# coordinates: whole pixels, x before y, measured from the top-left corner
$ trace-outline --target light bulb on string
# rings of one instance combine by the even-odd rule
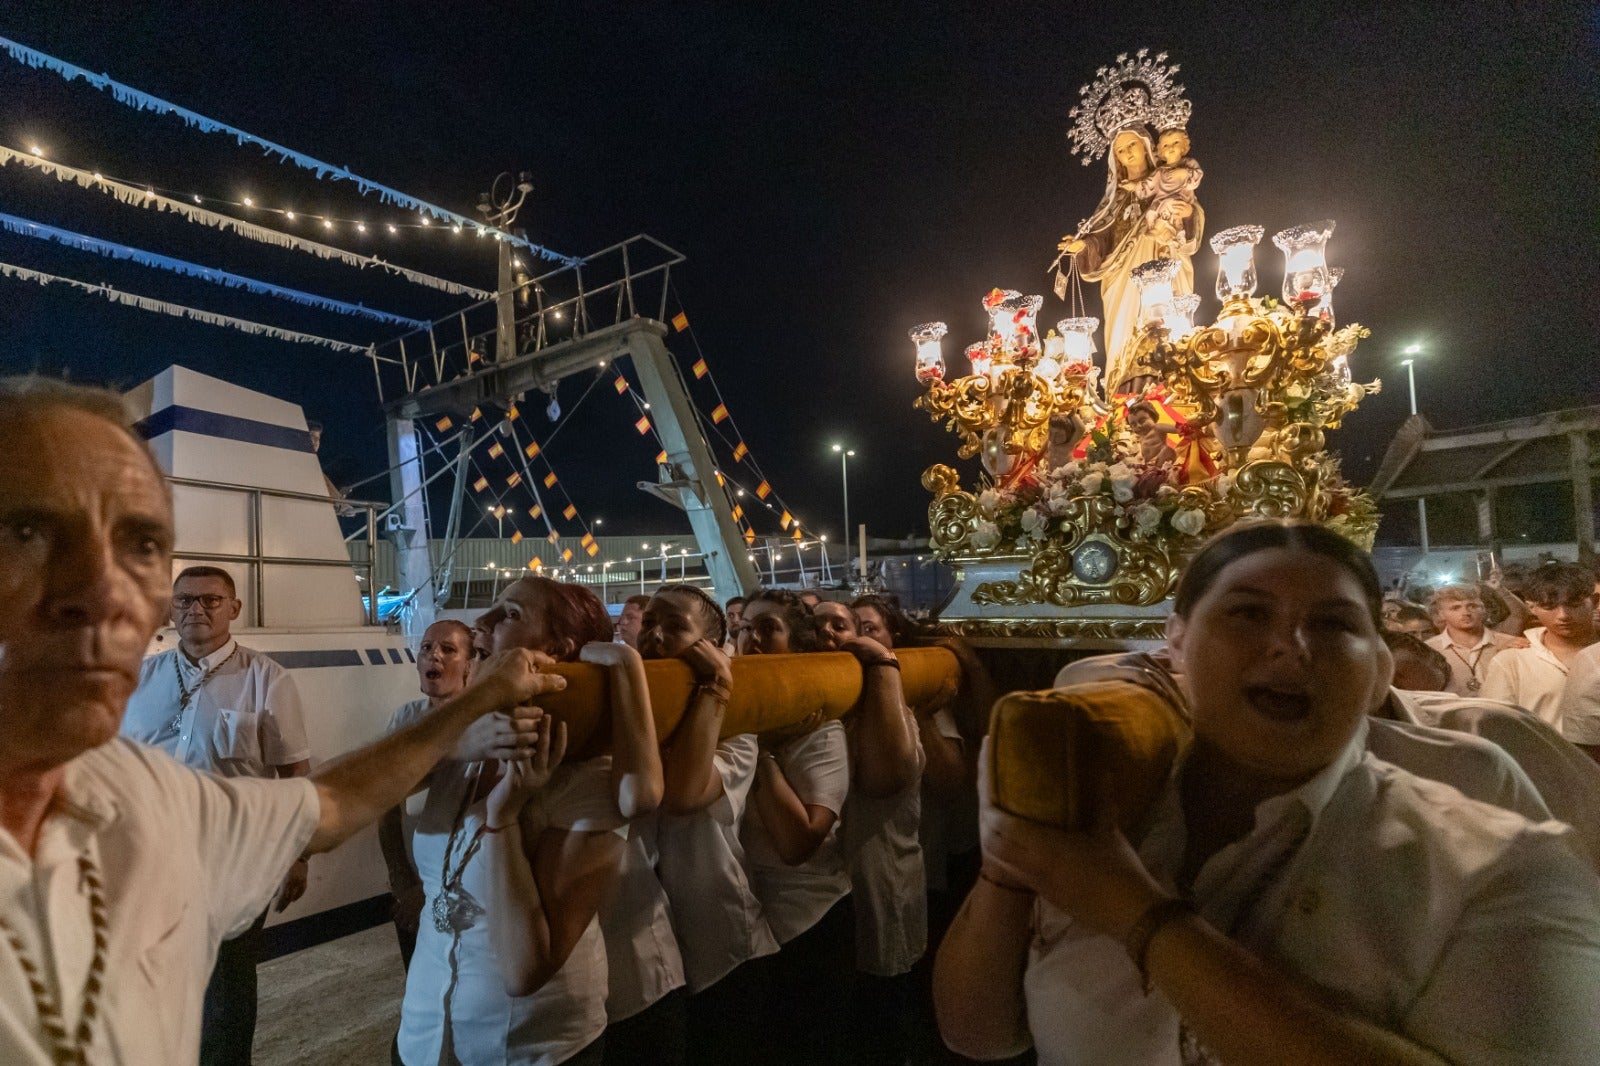
[[[431,225],[431,220],[427,215],[422,215],[420,218],[420,224],[425,227]]]
[[[294,211],[290,210],[284,212],[287,219],[292,221],[296,219],[296,215]]]
[[[388,224],[387,227],[389,233],[394,234],[398,233],[397,227],[393,224]]]
[[[325,229],[331,230],[335,227],[331,219],[324,218],[322,221]]]
[[[202,200],[201,195],[195,194],[192,198],[195,204],[201,204]]]
[[[546,409],[546,413],[549,420],[553,422],[559,419],[561,414],[561,409],[557,397],[553,394]]]
[[[242,201],[245,207],[254,207],[253,199],[249,196],[245,196]]]
[[[356,227],[358,232],[365,234],[367,231],[366,225],[362,222],[357,222]]]

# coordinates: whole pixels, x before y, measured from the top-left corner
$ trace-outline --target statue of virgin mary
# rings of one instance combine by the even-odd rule
[[[1104,151],[1108,174],[1104,196],[1093,215],[1059,245],[1085,280],[1100,283],[1103,307],[1106,395],[1140,393],[1153,374],[1148,366],[1140,365],[1137,348],[1140,297],[1131,275],[1137,266],[1154,259],[1172,259],[1179,264],[1173,283],[1174,296],[1193,293],[1193,256],[1201,244],[1205,213],[1192,199],[1166,198],[1156,210],[1160,181],[1149,181],[1167,160],[1157,158],[1157,134],[1162,134],[1163,151],[1179,136],[1184,150],[1188,139],[1182,134],[1190,107],[1171,78],[1178,68],[1165,66],[1165,52],[1151,59],[1142,49],[1133,60],[1119,55],[1116,68],[1101,68],[1096,81],[1079,91],[1085,99],[1072,113],[1077,122],[1070,133],[1086,164]]]

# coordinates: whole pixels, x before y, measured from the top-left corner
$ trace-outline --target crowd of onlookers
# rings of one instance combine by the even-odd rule
[[[1512,563],[1483,582],[1447,583],[1385,594],[1383,619],[1396,660],[1396,688],[1414,691],[1439,691],[1511,704],[1528,711],[1600,762],[1600,574],[1588,566],[1551,560],[1531,566]]]

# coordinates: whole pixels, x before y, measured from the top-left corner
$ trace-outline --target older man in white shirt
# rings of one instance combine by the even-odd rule
[[[179,634],[179,646],[146,658],[120,730],[125,737],[160,749],[187,766],[228,777],[287,778],[308,775],[310,762],[301,704],[292,676],[269,657],[236,642],[230,630],[242,607],[231,574],[219,567],[199,565],[182,570],[173,583],[171,619]],[[257,966],[261,957],[265,909],[248,930],[222,944],[206,991],[201,1040],[201,1061],[204,1066],[249,1066],[257,1015]],[[303,856],[292,865],[277,899],[280,912],[304,893],[309,871]]]
[[[479,683],[405,730],[323,767],[309,779],[271,781],[203,775],[116,735],[148,644],[167,609],[173,535],[171,503],[163,476],[130,428],[115,394],[31,379],[0,379],[0,450],[28,461],[0,464],[0,1062],[20,1066],[89,1062],[122,1066],[196,1062],[202,993],[220,940],[246,927],[261,912],[296,856],[330,849],[401,800],[479,716],[561,686],[561,679],[540,675],[527,653],[509,653],[488,666]]]

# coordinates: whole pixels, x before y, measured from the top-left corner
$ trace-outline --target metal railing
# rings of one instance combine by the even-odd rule
[[[166,480],[172,485],[222,491],[246,496],[249,502],[247,542],[251,550],[246,554],[185,551],[180,545],[173,553],[180,558],[202,562],[241,563],[250,566],[252,626],[259,628],[265,625],[265,572],[268,565],[332,567],[348,571],[358,567],[364,571],[365,590],[363,595],[367,625],[379,625],[376,590],[373,586],[377,539],[377,514],[388,505],[381,502],[347,499],[275,489],[183,478],[170,477]],[[266,497],[324,503],[336,507],[348,507],[363,512],[367,547],[366,562],[357,563],[347,556],[339,559],[272,556],[263,552],[262,501]]]
[[[499,297],[515,298],[516,355],[523,356],[645,313],[664,321],[668,301],[671,267],[686,261],[683,255],[655,238],[641,234],[539,276],[526,275],[510,289],[370,349],[380,403],[492,367]]]

